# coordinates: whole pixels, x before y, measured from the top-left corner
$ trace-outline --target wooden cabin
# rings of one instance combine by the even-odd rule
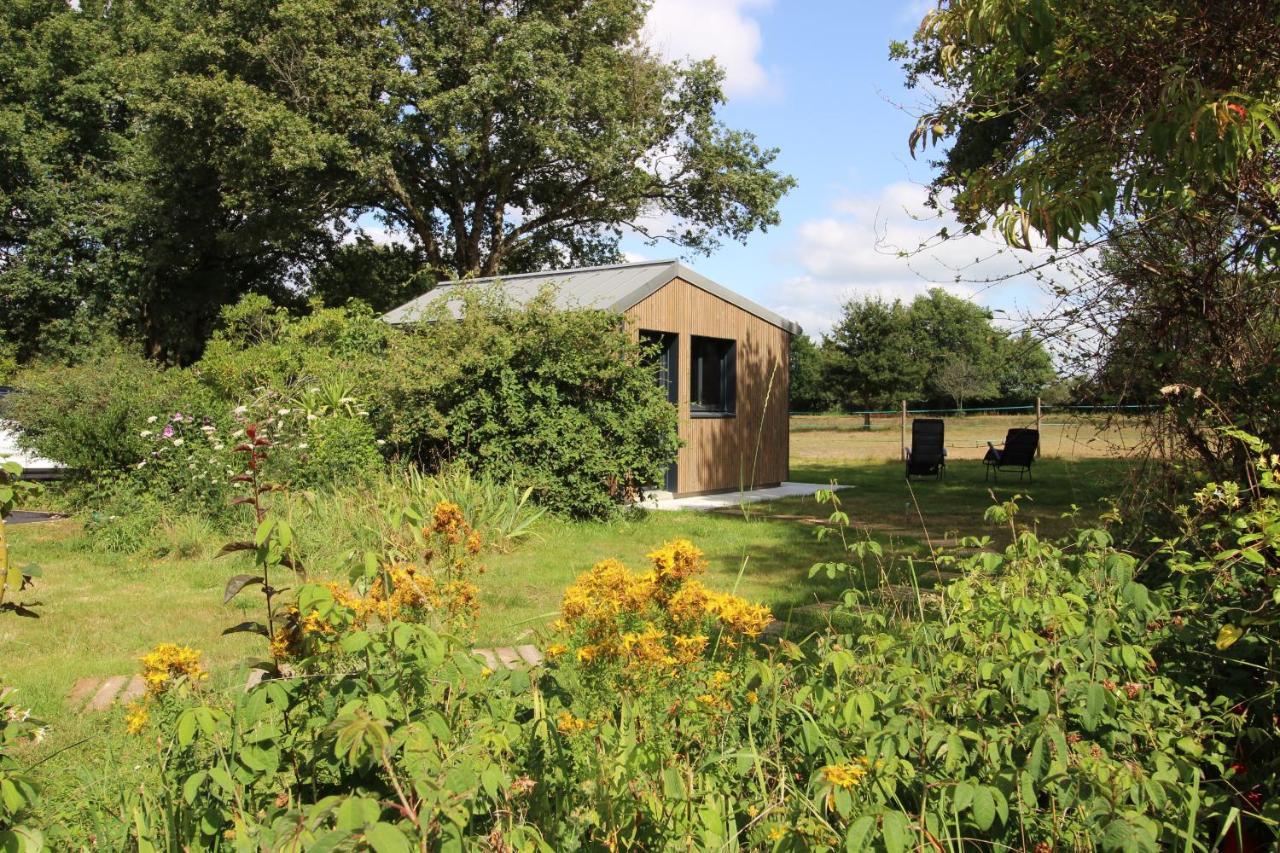
[[[658,344],[661,359],[657,375],[679,412],[679,435],[684,443],[660,490],[679,496],[775,486],[789,478],[789,337],[800,332],[799,326],[673,260],[657,261],[506,276],[499,278],[503,292],[517,304],[526,302],[548,287],[554,287],[556,304],[568,310],[578,308],[611,310],[623,315],[634,337]],[[383,316],[391,324],[416,323],[428,306],[449,298],[455,282],[448,282]],[[469,285],[499,282],[497,278],[469,280]]]

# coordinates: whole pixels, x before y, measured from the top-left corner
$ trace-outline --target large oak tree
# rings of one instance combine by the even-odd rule
[[[723,73],[711,62],[667,63],[640,39],[648,5],[640,0],[334,0],[86,0],[79,12],[58,3],[17,0],[41,8],[42,20],[71,21],[110,45],[98,74],[112,83],[110,102],[97,111],[117,117],[110,203],[88,207],[96,232],[75,282],[66,264],[35,289],[70,288],[42,320],[63,314],[91,288],[107,292],[125,327],[139,331],[154,356],[186,361],[198,354],[221,306],[252,290],[289,301],[317,282],[332,292],[360,290],[333,282],[335,273],[365,266],[337,247],[352,223],[377,217],[407,233],[422,267],[395,288],[424,288],[437,279],[614,260],[627,229],[697,253],[778,223],[777,202],[794,182],[773,168],[776,152],[717,120]],[[2,80],[5,99],[33,109],[35,94],[14,75]],[[19,20],[4,35],[6,46],[25,43],[37,28]],[[70,179],[71,190],[105,172],[93,164]],[[67,88],[74,78],[52,66],[49,89]],[[35,233],[18,225],[11,240],[22,252]],[[55,55],[46,50],[31,60],[50,67]],[[56,132],[61,115],[44,115]]]

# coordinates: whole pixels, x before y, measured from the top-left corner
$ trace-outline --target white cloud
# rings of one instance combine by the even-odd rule
[[[772,0],[655,0],[648,15],[645,36],[650,45],[668,59],[702,59],[714,57],[726,72],[725,92],[731,97],[757,95],[773,92],[776,87],[759,58],[763,42],[760,25],[749,13],[754,10],[763,10],[772,6]]]
[[[1011,249],[994,237],[968,236],[939,240],[935,237],[944,226],[954,235],[961,230],[953,219],[925,208],[925,188],[907,183],[895,183],[882,188],[877,194],[845,198],[833,205],[829,215],[801,222],[789,258],[802,272],[782,284],[770,302],[776,310],[800,323],[810,334],[826,333],[838,318],[841,306],[850,299],[874,296],[908,301],[936,286],[1014,318],[1043,304],[1040,290],[1029,277],[1020,275],[1028,265],[1046,260],[1051,253],[1044,249],[1028,252]]]

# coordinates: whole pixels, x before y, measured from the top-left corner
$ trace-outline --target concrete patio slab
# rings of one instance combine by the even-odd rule
[[[703,511],[736,507],[740,504],[774,500],[791,497],[803,497],[810,496],[821,490],[833,488],[828,484],[818,484],[794,482],[785,482],[776,487],[684,497],[663,497],[656,499],[646,499],[639,505],[644,508],[664,511],[699,510]],[[838,486],[835,488],[848,488],[845,486]]]

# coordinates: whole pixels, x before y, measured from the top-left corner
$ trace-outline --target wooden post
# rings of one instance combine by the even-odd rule
[[[1041,434],[1041,437],[1037,444],[1036,457],[1040,457],[1040,446],[1043,441],[1043,437],[1041,428],[1042,424],[1042,411],[1041,398],[1037,395],[1035,407],[1036,427],[1037,432]]]
[[[906,431],[907,409],[907,400],[901,401],[900,428],[900,460],[906,460]]]

